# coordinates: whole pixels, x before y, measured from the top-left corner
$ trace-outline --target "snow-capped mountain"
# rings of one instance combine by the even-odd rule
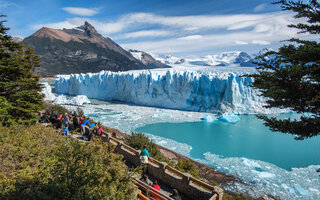
[[[132,56],[136,58],[136,59],[140,61],[149,68],[169,68],[171,67],[162,62],[153,58],[150,54],[147,53],[142,51],[129,49],[128,51],[130,52]]]
[[[159,57],[155,56],[153,57],[163,63],[170,65],[178,65],[180,64],[185,65],[206,66],[225,66],[234,65],[242,67],[247,67],[256,66],[251,62],[255,59],[245,52],[235,51],[231,52],[227,52],[219,54],[215,54],[204,56],[197,58],[183,58],[177,57],[170,55],[162,57]]]

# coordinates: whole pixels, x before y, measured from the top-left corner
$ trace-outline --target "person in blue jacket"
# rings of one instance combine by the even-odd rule
[[[142,150],[141,153],[142,158],[141,159],[142,163],[147,164],[148,162],[149,154],[147,148],[146,150],[146,145],[144,145]]]
[[[68,126],[65,126],[64,131],[64,135],[68,137],[72,135],[69,133],[69,131]]]

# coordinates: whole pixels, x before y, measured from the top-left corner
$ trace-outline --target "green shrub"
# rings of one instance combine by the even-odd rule
[[[47,110],[51,113],[53,110],[56,114],[60,114],[69,113],[68,109],[67,109],[64,107],[60,105],[51,105],[53,104],[49,105],[46,107],[46,111]]]
[[[151,141],[145,134],[141,133],[137,132],[139,133],[132,132],[130,136],[126,137],[124,141],[126,144],[136,149],[141,150],[145,144],[147,147],[147,149],[151,157],[157,160],[166,162],[168,161],[161,153],[156,144]]]
[[[113,148],[105,142],[98,138],[89,143],[83,143],[57,134],[55,130],[50,128],[45,128],[41,125],[35,125],[28,127],[15,125],[10,127],[0,127],[0,199],[134,199],[136,194],[135,188],[130,181],[130,177],[128,173],[128,169],[124,164],[120,155],[113,153]]]
[[[193,176],[198,178],[199,176],[199,172],[193,163],[189,160],[179,160],[178,163],[175,168],[182,172],[191,174]]]

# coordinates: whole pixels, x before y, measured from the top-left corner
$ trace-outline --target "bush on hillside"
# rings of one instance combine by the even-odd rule
[[[147,147],[147,149],[151,157],[157,160],[162,161],[168,161],[161,153],[156,144],[151,141],[145,134],[141,133],[137,132],[139,133],[132,132],[130,136],[126,137],[124,142],[128,145],[136,149],[141,150],[145,144]]]
[[[60,105],[53,105],[51,104],[46,106],[46,110],[47,110],[51,113],[53,110],[56,114],[60,114],[69,113],[69,110],[64,107]]]
[[[193,177],[197,177],[198,179],[199,175],[199,172],[193,163],[189,160],[179,160],[177,166],[176,164],[176,169],[177,169],[182,172],[191,174]]]
[[[122,156],[113,153],[113,148],[98,138],[89,143],[81,143],[78,141],[58,135],[54,129],[48,128],[44,129],[42,125],[34,125],[30,127],[17,125],[9,127],[0,127],[0,154],[1,158],[0,167],[0,199],[134,199],[136,192],[134,187],[131,183],[127,168],[122,161]]]

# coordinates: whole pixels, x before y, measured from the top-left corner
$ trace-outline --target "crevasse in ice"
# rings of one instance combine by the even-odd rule
[[[247,113],[247,114],[260,113],[276,113],[280,110],[270,110],[263,107],[265,99],[258,95],[258,91],[249,86],[252,82],[252,78],[248,77],[243,77],[239,74],[232,72],[203,73],[183,71],[169,71],[162,73],[155,71],[116,72],[104,71],[97,73],[62,75],[56,75],[55,85],[56,93],[74,95],[85,95],[90,98],[94,98],[104,100],[114,100],[141,105],[202,112],[232,112],[236,114]]]

